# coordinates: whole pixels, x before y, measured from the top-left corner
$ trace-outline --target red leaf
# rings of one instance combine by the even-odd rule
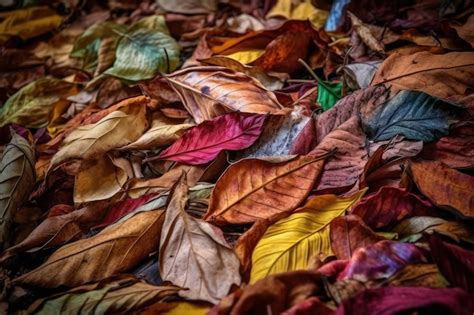
[[[293,154],[304,155],[308,154],[314,147],[316,144],[316,134],[315,121],[312,117],[303,128],[294,141],[290,150],[289,154]]]
[[[331,221],[330,226],[330,234],[331,246],[338,259],[350,259],[354,251],[359,248],[373,244],[384,239],[383,237],[378,235],[369,228],[358,216],[352,215],[346,215],[348,216],[339,217]]]
[[[445,242],[444,242],[440,236],[433,234],[430,239],[430,248],[432,257],[438,266],[441,272],[447,279],[452,284],[463,288],[471,292],[474,292],[474,250],[467,250],[459,246]]]
[[[266,115],[251,114],[247,113],[234,112],[228,114],[219,116],[212,120],[206,121],[191,129],[172,145],[161,153],[159,156],[148,159],[148,161],[160,158],[195,165],[204,164],[209,162],[216,158],[219,153],[224,150],[238,150],[246,148],[252,145],[259,137],[263,129],[263,125],[266,119]]]
[[[423,150],[422,155],[423,158],[437,160],[442,162],[453,168],[470,168],[474,166],[474,120],[466,121],[457,124],[451,127],[449,135],[441,138],[437,142],[426,144]]]
[[[382,187],[379,191],[363,198],[358,203],[354,205],[350,213],[361,217],[366,224],[373,229],[379,229],[396,223],[406,218],[414,216],[433,216],[435,213],[432,204],[428,201],[422,199],[416,195],[410,193],[403,189],[391,187]]]
[[[370,289],[366,290],[355,296],[343,302],[336,311],[336,315],[349,315],[354,314],[375,315],[408,314],[448,314],[471,315],[474,310],[474,296],[458,288],[443,289],[436,289],[421,287],[383,287],[385,288]],[[423,309],[425,312],[418,312]]]
[[[111,208],[107,213],[100,223],[93,228],[102,228],[111,224],[115,222],[122,217],[129,213],[133,211],[153,198],[156,194],[147,194],[135,199],[129,198],[119,202],[113,206]]]

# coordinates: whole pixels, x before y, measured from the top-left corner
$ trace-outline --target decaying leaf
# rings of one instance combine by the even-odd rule
[[[463,217],[471,219],[474,215],[474,196],[472,193],[472,187],[474,187],[474,177],[462,173],[456,170],[450,168],[441,162],[423,161],[413,161],[410,166],[410,170],[414,180],[420,191],[432,201],[437,206],[446,208],[454,211]]]
[[[160,243],[160,274],[163,279],[188,290],[180,291],[180,296],[194,300],[202,300],[215,303],[228,294],[232,284],[239,285],[241,281],[239,273],[239,260],[224,240],[222,232],[217,228],[206,222],[192,217],[185,212],[188,188],[185,182],[184,174],[178,181],[175,187],[166,211]]]
[[[54,288],[60,286],[74,287],[88,282],[99,281],[106,278],[129,270],[153,252],[159,248],[159,239],[164,217],[163,211],[155,211],[141,212],[125,221],[109,227],[92,237],[74,242],[58,249],[39,267],[15,279],[15,283],[28,284],[48,288]]]
[[[35,159],[33,150],[27,140],[12,131],[12,138],[10,142],[4,149],[0,163],[0,248],[2,248],[8,243],[11,238],[10,229],[14,215],[18,209],[27,199],[34,186],[36,175],[34,164]]]
[[[63,293],[56,294],[43,299],[38,300],[30,306],[27,313],[44,314],[73,314],[90,313],[94,314],[117,313],[126,313],[136,311],[151,303],[160,302],[171,296],[176,295],[180,288],[173,286],[155,286],[140,281],[132,276],[118,276],[103,280],[97,283],[83,285],[72,289]]]

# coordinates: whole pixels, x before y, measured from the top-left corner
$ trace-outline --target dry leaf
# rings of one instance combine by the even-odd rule
[[[260,159],[244,159],[230,166],[219,179],[211,195],[209,209],[204,218],[209,221],[219,224],[235,224],[252,223],[259,219],[267,218],[277,213],[290,211],[296,208],[308,195],[319,175],[325,161],[329,154],[316,157],[304,156],[288,161],[276,163]]]
[[[27,140],[12,131],[12,138],[10,142],[5,148],[3,152],[0,164],[0,211],[1,215],[0,220],[0,250],[8,243],[11,238],[10,230],[13,218],[17,210],[27,199],[34,186],[36,174],[34,165],[35,161],[34,152]]]
[[[273,93],[265,89],[261,83],[254,79],[242,73],[235,72],[222,67],[196,67],[179,71],[165,77],[168,82],[179,95],[186,108],[193,117],[197,124],[230,111],[237,111],[255,113],[280,113],[283,107],[281,106]]]
[[[166,211],[160,243],[160,256],[159,261],[161,277],[166,281],[170,281],[174,284],[187,289],[179,292],[180,296],[190,299],[207,301],[215,303],[228,294],[232,284],[239,285],[241,281],[239,273],[239,261],[237,257],[224,240],[222,232],[217,228],[206,222],[192,217],[186,213],[185,209],[187,201],[188,188],[185,182],[185,175],[182,175],[176,184]]]
[[[125,221],[108,227],[96,235],[64,246],[55,251],[41,266],[15,279],[14,282],[18,284],[27,284],[47,288],[54,288],[62,285],[72,287],[89,282],[101,280],[114,275],[128,271],[150,254],[159,248],[159,238],[164,218],[163,211],[155,211],[141,212]]]

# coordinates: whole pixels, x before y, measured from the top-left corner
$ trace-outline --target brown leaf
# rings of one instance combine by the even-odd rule
[[[156,286],[142,282],[130,275],[122,275],[103,280],[97,283],[88,284],[77,287],[65,292],[58,293],[36,301],[27,309],[27,314],[49,314],[57,312],[59,309],[63,313],[77,314],[80,308],[80,313],[128,313],[140,310],[146,305],[163,301],[171,296],[176,295],[180,288],[173,286]]]
[[[461,122],[451,126],[449,135],[441,138],[435,142],[425,144],[422,154],[422,157],[426,159],[432,159],[440,161],[453,168],[470,168],[474,167],[474,119]]]
[[[56,246],[62,245],[79,237],[90,227],[100,221],[107,211],[109,201],[105,201],[92,204],[85,207],[66,214],[53,216],[47,218],[38,225],[23,241],[16,245],[7,249],[1,256],[0,261],[4,261],[8,258],[17,253],[27,251],[33,252],[45,248],[52,248]]]
[[[331,151],[336,150],[335,154],[329,158],[324,166],[322,174],[315,189],[327,193],[334,189],[338,189],[346,187],[350,190],[357,182],[364,169],[365,164],[368,158],[366,146],[366,138],[360,127],[358,116],[353,116],[325,137],[317,147],[308,154],[313,155],[320,155]],[[359,188],[355,187],[356,191]]]
[[[369,228],[358,216],[352,215],[348,215],[333,219],[330,224],[330,230],[331,246],[338,259],[351,259],[354,250],[372,244],[384,239],[383,237],[378,235]]]
[[[222,314],[239,315],[250,314],[254,315],[261,314],[279,314],[291,307],[305,300],[311,296],[317,295],[322,293],[323,287],[322,275],[313,271],[299,270],[269,276],[256,282],[255,284],[247,286],[240,292],[235,292],[232,299],[224,299],[219,305],[215,307],[213,314]]]
[[[34,186],[36,176],[34,162],[35,164],[34,152],[27,140],[12,131],[12,138],[9,144],[5,146],[0,163],[0,249],[7,245],[10,239],[10,229],[13,217],[18,209],[27,199]]]
[[[62,285],[72,287],[94,281],[99,281],[110,276],[128,271],[151,253],[157,250],[159,245],[159,237],[164,218],[163,211],[154,211],[140,212],[126,221],[110,226],[98,234],[87,239],[80,240],[60,248],[55,252],[39,267],[15,279],[15,284],[26,284],[49,288],[54,288]]]
[[[432,201],[437,206],[453,210],[463,217],[470,218],[474,218],[474,195],[471,193],[474,186],[474,177],[460,172],[450,168],[441,162],[421,161],[413,161],[410,166],[410,170],[414,180],[420,191]]]
[[[268,218],[277,213],[290,211],[294,209],[306,198],[318,177],[323,166],[325,160],[330,154],[320,156],[302,156],[292,160],[276,163],[260,159],[244,159],[230,166],[219,179],[211,195],[209,209],[204,219],[220,224],[235,224],[252,223],[259,219]]]
[[[96,159],[83,161],[79,173],[75,176],[74,193],[74,203],[82,203],[106,199],[112,197],[123,189],[122,187],[128,179],[127,172],[123,169],[115,165],[108,154],[104,154]]]
[[[232,111],[238,111],[256,113],[281,113],[283,108],[279,103],[274,94],[263,87],[260,82],[242,73],[235,72],[231,70],[221,67],[193,67],[193,68],[181,70],[165,77],[168,82],[179,95],[186,108],[193,117],[197,124],[205,120],[209,120],[224,113]]]
[[[216,227],[208,223],[190,216],[186,213],[185,209],[188,198],[188,189],[184,173],[178,181],[174,189],[167,208],[161,236],[159,258],[160,274],[164,281],[170,281],[175,284],[188,289],[179,293],[183,297],[190,299],[207,301],[215,303],[228,294],[232,284],[240,285],[239,262],[237,257],[224,240],[222,232]]]
[[[398,89],[407,89],[420,91],[441,98],[446,98],[456,95],[464,95],[472,85],[471,83],[474,79],[474,65],[471,52],[454,52],[443,54],[432,54],[428,52],[421,52],[409,55],[393,54],[386,59],[379,68],[372,81],[372,85],[387,83]]]
[[[146,112],[146,98],[140,97],[141,101],[128,106],[124,106],[119,110],[113,111],[95,123],[79,127],[73,130],[64,140],[63,145],[60,150],[56,153],[51,162],[51,166],[55,166],[66,160],[74,158],[88,159],[95,158],[98,154],[102,154],[112,149],[124,146],[131,143],[140,137],[147,127]]]
[[[438,233],[446,236],[458,242],[462,240],[474,244],[474,232],[466,223],[454,221],[448,221],[437,217],[421,216],[406,219],[401,222],[392,229],[392,231],[398,234],[400,238],[409,237],[413,235],[425,233],[428,234]]]

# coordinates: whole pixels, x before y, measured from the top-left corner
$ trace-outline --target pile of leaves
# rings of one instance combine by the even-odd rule
[[[160,314],[470,314],[474,311],[474,93],[474,12],[471,1],[288,0],[266,1],[171,0],[31,1],[3,1],[0,14],[0,153],[0,181],[1,313],[78,314],[129,313]]]

